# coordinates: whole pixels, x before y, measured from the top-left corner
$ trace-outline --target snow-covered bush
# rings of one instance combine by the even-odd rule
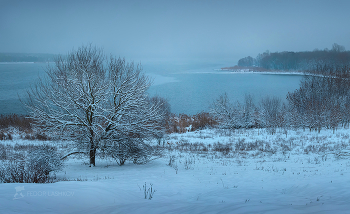
[[[42,176],[48,176],[50,172],[60,170],[62,167],[62,163],[60,155],[57,153],[57,149],[53,147],[49,146],[38,146],[36,150],[34,150],[30,151],[27,157],[27,159],[28,169],[34,173],[33,175],[34,175],[33,179],[35,183],[36,179],[41,177]]]
[[[28,173],[26,172],[24,160],[20,160],[14,161],[16,160],[11,160],[9,161],[5,161],[1,164],[0,169],[0,182],[3,183],[29,183],[27,177],[28,177]]]
[[[11,134],[10,133],[6,133],[0,132],[0,140],[12,140],[13,138]]]
[[[0,160],[5,160],[7,156],[6,154],[6,150],[4,145],[0,144]]]
[[[244,140],[241,140],[235,144],[235,151],[255,151],[268,152],[274,154],[276,153],[276,148],[272,147],[269,142],[264,141],[260,140],[256,140],[255,142],[244,142]]]
[[[6,129],[12,127],[18,128],[21,131],[30,131],[32,128],[33,119],[28,118],[24,115],[11,114],[9,115],[0,115],[0,129]]]
[[[212,114],[206,112],[202,112],[195,115],[190,116],[192,115],[180,114],[179,115],[171,114],[167,119],[166,126],[166,131],[168,134],[173,133],[184,133],[189,131],[193,131],[200,130],[207,128],[211,128],[215,127],[218,123],[216,119]]]
[[[176,144],[176,145],[172,148],[178,151],[185,152],[189,152],[187,151],[194,152],[208,152],[208,148],[205,144],[197,142],[193,143],[185,142],[180,141],[182,142]],[[167,148],[170,150],[172,149],[170,144]]]
[[[2,161],[0,168],[0,182],[7,183],[43,183],[50,182],[51,178],[49,173],[53,171],[59,171],[62,167],[62,162],[58,153],[55,147],[44,145],[38,146],[32,146],[29,151],[23,150],[18,154],[14,152],[13,155],[7,157],[6,160]]]
[[[153,151],[152,147],[147,144],[145,144],[141,139],[137,139],[127,138],[123,140],[116,140],[111,143],[112,142],[109,142],[105,144],[100,146],[101,150],[100,155],[102,157],[111,157],[115,159],[118,163],[120,165],[124,165],[125,161],[129,160],[136,164],[142,164],[147,162],[153,153]]]
[[[215,143],[214,143],[213,147],[213,151],[220,152],[222,152],[223,155],[225,155],[229,154],[232,150],[232,143],[229,143],[223,144],[219,142]]]

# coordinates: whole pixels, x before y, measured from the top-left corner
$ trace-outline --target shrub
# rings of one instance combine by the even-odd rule
[[[44,141],[51,140],[51,138],[45,134],[44,133],[38,132],[39,133],[26,134],[24,137],[24,139],[29,140],[37,140]]]
[[[180,151],[201,152],[207,152],[208,150],[207,146],[203,143],[201,143],[195,142],[197,143],[181,142],[181,141],[176,143],[175,148],[176,150]],[[169,149],[171,149],[170,147]]]
[[[291,151],[292,149],[287,145],[283,143],[280,143],[281,148],[283,152]]]
[[[254,142],[251,142],[245,143],[243,138],[243,140],[241,140],[235,144],[235,151],[252,151],[257,150],[263,152],[269,152],[274,154],[275,152],[276,154],[276,149],[271,147],[270,143],[263,141],[258,140]]]
[[[0,160],[6,160],[7,156],[6,154],[6,150],[4,145],[0,144]]]
[[[2,132],[0,132],[0,140],[12,140],[13,138],[11,134],[9,133],[6,134]]]
[[[6,135],[2,132],[0,132],[0,140],[5,140],[6,139]]]
[[[44,145],[39,146],[25,147],[21,148],[29,148],[29,150],[22,150],[17,156],[15,151],[21,147],[13,147],[14,152],[12,156],[7,158],[8,160],[3,161],[0,168],[0,182],[7,183],[46,183],[51,181],[54,179],[50,176],[50,172],[57,171],[61,169],[63,165],[59,155],[55,147]]]
[[[331,151],[331,147],[330,149],[327,145],[323,144],[318,144],[316,145],[309,145],[304,148],[304,152],[307,154],[312,153],[321,153],[319,152],[323,153],[327,151]]]
[[[168,121],[166,124],[166,132],[169,133],[184,133],[188,131],[193,131],[202,129],[210,127],[213,127],[218,124],[215,118],[210,114],[206,112],[202,112],[195,115],[191,116],[185,114],[181,114],[177,115],[173,114],[169,116]]]
[[[33,135],[27,134],[26,134],[24,138],[24,139],[29,140],[35,140],[35,137]]]
[[[21,131],[26,130],[31,130],[32,128],[31,124],[33,123],[33,120],[23,115],[11,114],[9,115],[0,115],[0,128],[2,129],[10,127],[16,127],[20,129]]]
[[[36,133],[35,138],[38,140],[47,141],[45,140],[50,140],[50,138],[45,134],[40,133]]]
[[[218,142],[219,143],[214,143],[213,147],[213,151],[221,152],[225,155],[227,155],[231,150],[232,152],[232,143],[222,144]]]
[[[57,149],[54,147],[48,146],[44,145],[46,146],[38,146],[35,150],[31,150],[28,155],[27,160],[28,167],[33,171],[35,175],[42,176],[44,175],[48,176],[50,172],[59,170],[62,168],[62,164],[60,155],[57,153]]]
[[[197,114],[192,117],[193,118],[192,127],[192,131],[199,130],[197,129],[202,129],[210,127],[213,127],[218,124],[216,120],[213,117],[213,116],[206,112],[202,112]]]
[[[116,140],[112,142],[108,142],[105,144],[100,146],[101,150],[100,149],[99,155],[101,158],[110,157],[114,158],[118,163],[120,165],[124,165],[127,160],[133,161],[134,164],[142,164],[148,162],[148,161],[151,156],[153,152],[153,151],[152,147],[146,144],[140,139],[126,139],[122,141],[119,141]]]

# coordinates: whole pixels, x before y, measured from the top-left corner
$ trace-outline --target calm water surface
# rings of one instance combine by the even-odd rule
[[[167,98],[171,105],[172,113],[178,113],[195,114],[202,111],[208,111],[210,105],[217,97],[226,92],[232,101],[243,101],[245,94],[252,94],[255,100],[258,101],[263,97],[268,95],[275,96],[285,99],[287,92],[297,89],[302,76],[294,75],[280,75],[243,73],[234,73],[215,70],[225,66],[232,65],[228,62],[214,62],[193,60],[191,61],[148,61],[142,62],[143,69],[153,80],[153,84],[149,91],[149,95],[158,95]],[[39,76],[45,75],[44,70],[47,64],[43,63],[2,63],[0,66],[0,114],[4,114],[15,113],[22,114],[26,113],[19,101],[18,96],[25,98],[27,89],[34,83]]]

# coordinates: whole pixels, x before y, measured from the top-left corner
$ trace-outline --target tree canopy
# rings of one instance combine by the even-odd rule
[[[101,50],[91,46],[81,46],[78,50],[70,52],[66,57],[61,56],[56,59],[54,66],[48,66],[46,70],[47,78],[41,79],[28,92],[29,101],[24,104],[30,111],[31,117],[50,135],[65,139],[74,140],[77,144],[77,149],[85,151],[90,154],[90,165],[95,165],[95,159],[96,151],[100,151],[115,157],[122,165],[127,158],[139,159],[141,150],[145,156],[144,150],[148,147],[144,143],[144,139],[156,136],[163,131],[161,125],[164,115],[161,109],[161,102],[154,101],[150,102],[147,94],[147,90],[151,84],[150,79],[142,73],[142,66],[127,62],[121,58],[116,58],[112,56],[108,59]]]

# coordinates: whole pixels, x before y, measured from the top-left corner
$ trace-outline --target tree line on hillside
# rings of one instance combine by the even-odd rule
[[[344,46],[339,45],[334,43],[331,50],[326,49],[322,50],[315,49],[314,51],[292,52],[288,51],[280,52],[275,52],[271,53],[267,51],[261,54],[258,54],[256,58],[250,56],[243,58],[238,61],[238,66],[247,67],[255,66],[271,70],[300,70],[304,71],[309,70],[317,71],[318,66],[329,66],[350,65],[350,51],[346,51]]]

